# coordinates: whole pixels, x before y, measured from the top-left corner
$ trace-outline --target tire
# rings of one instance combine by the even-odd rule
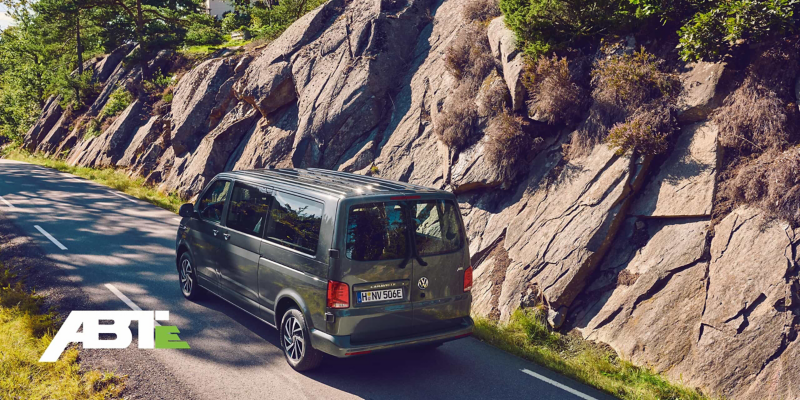
[[[195,265],[189,253],[184,251],[179,259],[178,270],[180,288],[182,293],[186,299],[194,301],[200,299],[203,294],[203,289],[198,284]]]
[[[307,371],[316,368],[321,364],[324,354],[313,348],[310,338],[310,334],[305,320],[303,314],[298,309],[293,307],[288,309],[283,315],[279,331],[279,338],[284,355],[287,361],[292,368],[297,371]]]

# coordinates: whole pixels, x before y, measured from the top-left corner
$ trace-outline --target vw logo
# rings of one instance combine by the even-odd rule
[[[428,280],[429,279],[425,277],[421,277],[418,282],[418,287],[423,290],[427,288],[429,283]]]

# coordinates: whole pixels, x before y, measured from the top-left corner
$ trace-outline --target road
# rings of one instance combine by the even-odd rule
[[[307,373],[297,373],[287,365],[279,348],[276,330],[212,295],[196,303],[182,298],[174,262],[174,244],[179,218],[172,213],[104,186],[53,170],[0,158],[0,218],[8,218],[27,235],[35,239],[51,261],[66,272],[73,282],[77,281],[94,308],[106,310],[128,310],[131,303],[145,310],[169,310],[169,324],[180,328],[180,337],[191,345],[190,350],[134,350],[151,352],[156,365],[148,366],[154,375],[165,370],[191,390],[193,399],[324,398],[448,398],[609,399],[607,395],[471,338],[450,342],[432,352],[410,351],[385,352],[348,359],[326,359],[321,368]],[[113,289],[130,301],[124,302]]]

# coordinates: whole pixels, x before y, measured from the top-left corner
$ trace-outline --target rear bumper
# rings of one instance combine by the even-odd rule
[[[445,342],[458,339],[472,334],[474,322],[470,317],[466,317],[460,326],[446,331],[441,331],[426,335],[394,340],[366,345],[351,345],[350,340],[350,336],[334,336],[318,330],[311,330],[311,341],[314,348],[330,355],[338,357],[349,357],[357,353],[362,354],[368,352],[372,352],[395,349],[402,347]]]

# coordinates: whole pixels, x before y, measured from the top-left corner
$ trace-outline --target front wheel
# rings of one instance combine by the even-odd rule
[[[323,353],[313,348],[310,339],[310,334],[303,315],[297,308],[290,308],[283,316],[279,332],[280,336],[280,340],[285,357],[290,366],[297,371],[305,371],[313,369],[320,365],[323,357]]]
[[[202,294],[202,288],[199,287],[194,264],[188,252],[184,252],[179,259],[179,281],[182,293],[186,299],[192,300],[196,300],[200,298]]]

